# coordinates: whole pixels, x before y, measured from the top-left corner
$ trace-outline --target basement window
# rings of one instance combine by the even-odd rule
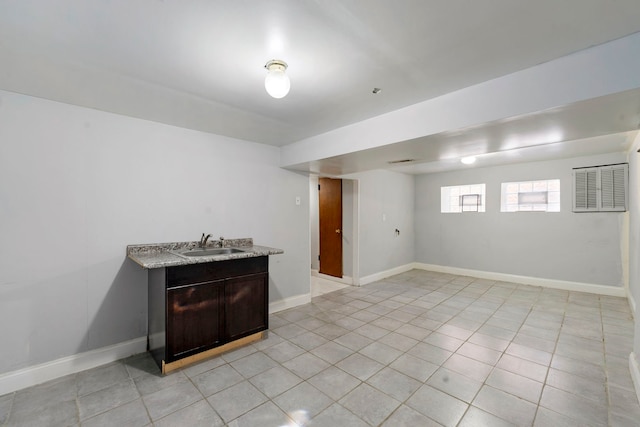
[[[532,212],[560,212],[560,179],[546,180],[502,183],[501,192],[501,212],[521,212],[525,211]]]
[[[485,212],[485,183],[477,184],[441,187],[441,213],[447,213],[476,212]]]

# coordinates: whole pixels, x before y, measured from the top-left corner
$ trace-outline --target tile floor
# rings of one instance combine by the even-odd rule
[[[162,377],[148,355],[139,355],[0,397],[0,424],[11,426],[277,426],[482,426],[639,426],[640,410],[628,369],[628,356],[632,349],[633,325],[626,299],[562,291],[415,270],[360,288],[349,287],[315,297],[311,303],[270,316],[269,339]]]
[[[311,276],[311,296],[314,297],[320,296],[330,292],[332,292],[349,287],[350,286],[336,281],[329,280],[323,277],[315,276]]]

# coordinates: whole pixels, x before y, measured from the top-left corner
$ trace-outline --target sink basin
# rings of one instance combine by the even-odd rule
[[[213,248],[211,249],[193,249],[186,251],[177,252],[177,254],[187,257],[201,257],[206,256],[225,255],[245,252],[239,249],[233,248]]]

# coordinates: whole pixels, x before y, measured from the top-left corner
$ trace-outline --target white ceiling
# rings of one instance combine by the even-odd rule
[[[530,162],[628,151],[638,134],[637,128],[640,120],[640,89],[596,98],[553,109],[486,123],[480,125],[403,141],[392,144],[296,165],[292,169],[308,171],[324,175],[342,175],[367,170],[384,169],[413,174],[435,173],[463,168],[495,166],[500,164]],[[460,159],[468,156],[476,157],[476,163],[471,166],[461,166]]]
[[[362,0],[358,1],[284,0],[0,0],[0,88],[68,103],[277,146],[286,145],[469,86],[493,79],[640,31],[640,7],[637,0],[544,0],[515,2],[511,0]],[[562,129],[563,141],[600,136],[607,126],[593,126],[594,121],[611,121],[605,110],[612,107],[628,118],[610,129],[611,133],[637,129],[640,93],[631,93],[618,98],[574,106],[459,131],[324,160],[323,169],[341,173],[384,167],[391,156],[418,158],[420,165],[397,166],[393,169],[416,174],[452,168],[448,159],[463,151],[468,138],[488,140],[506,132],[536,132],[537,123],[553,121]],[[286,98],[274,100],[264,92],[264,63],[273,58],[287,61],[292,90]],[[589,146],[558,142],[546,152],[551,156],[571,152],[572,145],[579,151]],[[487,142],[485,153],[501,151],[504,162],[513,160],[515,150]],[[539,146],[536,158],[544,158],[545,149]],[[608,149],[620,150],[618,139]],[[374,96],[373,87],[383,88]]]

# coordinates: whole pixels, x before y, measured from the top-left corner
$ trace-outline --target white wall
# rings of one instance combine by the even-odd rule
[[[319,238],[319,193],[318,189],[319,181],[319,176],[313,175],[309,177],[310,221],[310,233],[311,255],[311,269],[319,272],[319,255],[320,251]]]
[[[637,305],[640,301],[640,266],[638,261],[640,258],[640,153],[637,152],[640,148],[640,133],[629,152],[629,258],[629,298],[631,306],[635,311],[635,317],[638,318],[637,313]],[[636,324],[636,332],[638,328]],[[640,351],[640,347],[636,348]]]
[[[342,227],[343,271],[343,275],[349,277],[353,277],[353,262],[354,238],[354,203],[356,195],[354,191],[354,180],[342,179]]]
[[[637,396],[640,400],[640,371],[638,367],[640,364],[640,318],[637,304],[640,304],[640,267],[639,263],[640,257],[640,153],[637,152],[640,148],[640,134],[636,139],[629,153],[629,198],[630,202],[629,213],[629,293],[628,297],[633,311],[634,309],[635,333],[633,351],[631,358],[630,370],[635,383]]]
[[[606,155],[542,162],[519,164],[488,168],[474,168],[453,172],[417,176],[416,181],[416,262],[490,272],[617,287],[623,287],[623,276],[621,242],[625,213],[572,213],[572,168],[577,167],[626,162],[626,152]],[[561,213],[526,212],[500,213],[500,194],[502,182],[558,178],[561,180]],[[440,214],[440,186],[469,184],[486,183],[487,204],[485,213]]]
[[[359,277],[363,278],[412,263],[414,259],[414,200],[415,182],[413,176],[384,170],[375,170],[341,177],[358,180],[359,204]],[[395,235],[395,228],[400,229],[400,236]]]
[[[202,232],[229,237],[253,237],[255,243],[284,249],[285,253],[270,258],[270,301],[309,293],[309,244],[308,177],[278,168],[279,152],[277,148],[0,91],[0,338],[0,374],[146,335],[147,297],[146,272],[125,257],[126,244],[197,240]],[[296,195],[302,198],[301,206],[295,206]]]

